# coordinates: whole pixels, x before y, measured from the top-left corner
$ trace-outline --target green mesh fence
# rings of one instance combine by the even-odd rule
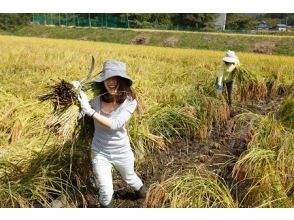
[[[145,22],[141,22],[129,20],[126,14],[108,14],[104,13],[96,14],[66,14],[62,13],[58,14],[49,14],[41,13],[37,14],[35,13],[32,17],[32,21],[34,24],[47,25],[67,26],[90,27],[102,27],[125,28],[144,28],[151,29],[174,30],[182,30],[197,31],[201,30],[196,28],[191,27],[177,26],[165,25],[154,23]]]
[[[32,15],[32,21],[34,24],[47,25],[66,26],[89,27],[100,27],[123,28],[138,28],[149,29],[172,30],[195,31],[199,32],[204,31],[211,31],[213,30],[201,29],[196,27],[182,26],[165,25],[156,23],[144,22],[135,21],[129,20],[127,14],[110,14],[104,13],[72,14],[66,13],[52,14],[41,13],[37,14],[36,13]]]
[[[128,20],[126,16],[127,15],[116,15],[106,14],[102,13],[104,14],[33,14],[32,19],[33,24],[50,25],[76,26],[85,27],[120,27],[124,28],[128,27]]]

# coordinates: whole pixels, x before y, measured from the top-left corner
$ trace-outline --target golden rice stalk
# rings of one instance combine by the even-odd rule
[[[259,75],[241,66],[236,69],[235,73],[235,79],[237,83],[240,96],[242,102],[246,101],[249,99],[253,99],[258,101],[263,100],[266,98],[267,93],[267,89],[264,78],[259,77]]]
[[[73,133],[76,126],[78,122],[77,119],[80,113],[79,108],[79,107],[75,105],[71,105],[65,110],[61,113],[57,112],[50,115],[48,119],[47,118],[46,126],[50,132],[54,134],[60,139],[65,141],[66,140],[70,138]]]
[[[49,93],[42,95],[38,97],[40,101],[45,101],[50,100],[52,103],[55,111],[57,110],[62,111],[73,104],[77,103],[77,92],[74,88],[72,84],[69,83],[64,80],[61,80],[61,82],[51,86],[51,90]]]
[[[54,109],[52,114],[47,118],[46,126],[50,132],[57,136],[60,139],[64,141],[69,138],[70,138],[73,132],[77,125],[77,119],[80,114],[80,110],[79,103],[77,98],[78,90],[74,88],[72,84],[62,80],[62,81],[52,86],[51,85],[51,90],[49,93],[39,96],[39,100],[43,102],[44,101],[51,101]],[[89,98],[96,96],[98,93],[98,91],[96,83],[91,82],[87,83],[83,86],[83,90],[89,95]]]
[[[10,132],[9,142],[12,143],[13,143],[20,139],[21,135],[22,135],[22,131],[24,126],[22,120],[21,120],[18,118],[15,120]]]
[[[242,123],[247,127],[247,131],[251,132],[250,138],[251,138],[247,145],[248,150],[244,152],[236,163],[233,169],[233,175],[236,180],[241,181],[248,181],[248,186],[246,198],[242,199],[247,203],[255,206],[278,207],[284,207],[290,204],[288,196],[287,197],[293,186],[294,162],[294,136],[292,131],[287,129],[278,121],[271,117],[267,116],[259,116],[251,114],[243,114],[242,117],[237,118],[237,125],[246,118],[247,124]]]
[[[276,73],[268,79],[267,79],[266,83],[269,97],[274,98],[281,96],[286,96],[292,93],[293,96],[294,86],[293,80],[289,81],[283,80],[282,78],[282,74],[279,72],[278,72]]]
[[[279,119],[283,124],[285,126],[289,128],[294,129],[294,93],[293,93],[284,100],[281,105],[278,111],[277,115]]]
[[[191,207],[195,208],[214,207],[236,207],[238,206],[232,197],[229,189],[223,180],[219,177],[213,173],[203,169],[197,168],[194,170],[187,171],[183,173],[182,171],[174,174],[173,176],[166,180],[160,183],[156,183],[150,186],[144,206],[147,207],[160,207],[183,208]]]

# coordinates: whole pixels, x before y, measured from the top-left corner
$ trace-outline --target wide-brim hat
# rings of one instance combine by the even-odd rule
[[[126,64],[120,61],[116,60],[108,60],[104,62],[103,67],[103,68],[100,74],[95,80],[95,82],[101,83],[108,79],[112,77],[117,76],[121,77],[127,80],[130,86],[132,85],[132,79],[127,75],[126,68]]]
[[[234,51],[228,50],[224,58],[223,57],[223,61],[231,63],[238,63],[239,61],[239,59],[236,55]]]

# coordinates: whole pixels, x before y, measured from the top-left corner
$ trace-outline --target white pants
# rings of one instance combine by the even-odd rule
[[[99,189],[99,200],[100,204],[107,206],[111,202],[113,194],[112,171],[112,164],[120,174],[125,182],[129,184],[135,190],[139,190],[143,185],[142,181],[137,175],[134,170],[134,156],[131,150],[129,152],[117,155],[103,153],[92,151],[92,161],[96,184]]]

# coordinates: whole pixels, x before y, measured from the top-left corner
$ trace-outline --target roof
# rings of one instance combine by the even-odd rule
[[[282,27],[287,28],[287,25],[285,24],[278,24],[275,26],[279,27]]]
[[[269,28],[269,26],[265,23],[260,23],[255,27],[258,28]]]

